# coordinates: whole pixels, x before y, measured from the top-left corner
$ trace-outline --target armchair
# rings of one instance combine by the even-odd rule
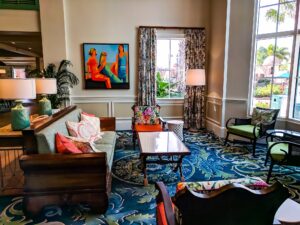
[[[253,156],[255,156],[255,152],[257,139],[261,138],[261,137],[265,136],[267,130],[272,129],[274,129],[277,118],[279,111],[279,109],[267,109],[256,107],[253,112],[252,118],[230,118],[226,123],[227,133],[225,141],[225,145],[227,144],[228,140],[230,134],[236,135],[245,138],[250,139],[253,144],[253,148],[252,152]]]
[[[134,115],[132,118],[132,122],[133,140],[133,144],[134,148],[135,148],[137,136],[137,132],[155,132],[164,131],[166,122],[161,118],[159,114],[160,112],[160,107],[159,105],[153,106],[143,106],[133,105],[132,108]]]
[[[296,166],[300,166],[300,143],[297,143],[289,141],[281,140],[277,142],[270,141],[269,143],[268,138],[269,137],[273,137],[273,134],[276,133],[276,134],[280,133],[278,131],[274,131],[274,132],[269,134],[267,137],[268,147],[268,151],[266,157],[265,166],[267,163],[269,157],[271,161],[267,177],[267,183],[270,183],[269,182],[274,165],[279,165]]]
[[[260,225],[273,224],[275,214],[280,205],[289,197],[289,191],[278,182],[273,185],[260,190],[252,190],[243,185],[235,183],[228,184],[218,189],[204,193],[197,193],[188,188],[187,186],[177,192],[174,197],[170,197],[165,186],[161,181],[155,184],[159,191],[157,198],[157,224],[160,225],[213,225],[217,224],[228,225]]]

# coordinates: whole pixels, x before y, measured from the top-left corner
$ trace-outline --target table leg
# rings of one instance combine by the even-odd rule
[[[184,179],[182,171],[182,164],[183,156],[180,156],[178,163],[178,166],[179,168],[181,181],[184,182]]]
[[[2,176],[4,176],[2,168],[2,162],[1,151],[0,153],[0,175],[1,181],[0,192],[2,192],[4,188],[4,177]]]
[[[143,165],[144,180],[144,186],[147,186],[148,184],[147,173],[146,168],[147,170],[147,164],[146,166],[147,162],[146,160],[147,156],[143,156],[145,157],[142,157]]]

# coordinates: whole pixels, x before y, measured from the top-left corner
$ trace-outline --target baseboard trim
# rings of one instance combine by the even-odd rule
[[[207,130],[214,132],[217,136],[224,138],[226,133],[226,129],[225,127],[221,127],[221,126],[211,121],[207,120],[206,121],[206,126]]]

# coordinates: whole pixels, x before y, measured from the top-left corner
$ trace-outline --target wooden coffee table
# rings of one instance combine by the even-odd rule
[[[147,167],[147,163],[168,164],[175,164],[174,171],[180,171],[180,175],[182,182],[184,179],[182,172],[182,161],[184,156],[192,154],[189,150],[182,142],[177,136],[174,132],[138,132],[138,136],[140,149],[140,154],[143,165],[144,181],[144,186],[148,185],[147,173],[146,169]],[[153,159],[147,160],[148,156],[157,156],[158,158],[157,160]]]

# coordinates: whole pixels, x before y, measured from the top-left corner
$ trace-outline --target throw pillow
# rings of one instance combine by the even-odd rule
[[[71,136],[79,138],[84,139],[89,142],[93,142],[101,138],[101,133],[99,133],[95,126],[88,121],[84,120],[83,120],[79,122],[75,122],[67,121],[66,123],[68,131]]]
[[[256,125],[256,124],[261,122],[264,123],[268,123],[272,122],[274,116],[276,112],[275,110],[267,110],[254,108],[253,110],[251,122],[252,125]]]
[[[69,154],[81,153],[83,152],[79,150],[72,141],[68,139],[62,135],[58,133],[56,133],[55,138],[56,149],[58,153]]]
[[[94,115],[93,114],[81,113],[81,120],[89,121],[95,128],[96,129],[99,134],[101,130],[100,129],[100,119]]]
[[[155,124],[159,124],[159,107],[155,106],[135,106],[134,109],[134,116],[135,124],[148,124],[152,125]]]
[[[89,153],[96,152],[95,148],[93,144],[94,143],[89,142],[84,139],[68,136],[64,136],[68,139],[83,153]]]

